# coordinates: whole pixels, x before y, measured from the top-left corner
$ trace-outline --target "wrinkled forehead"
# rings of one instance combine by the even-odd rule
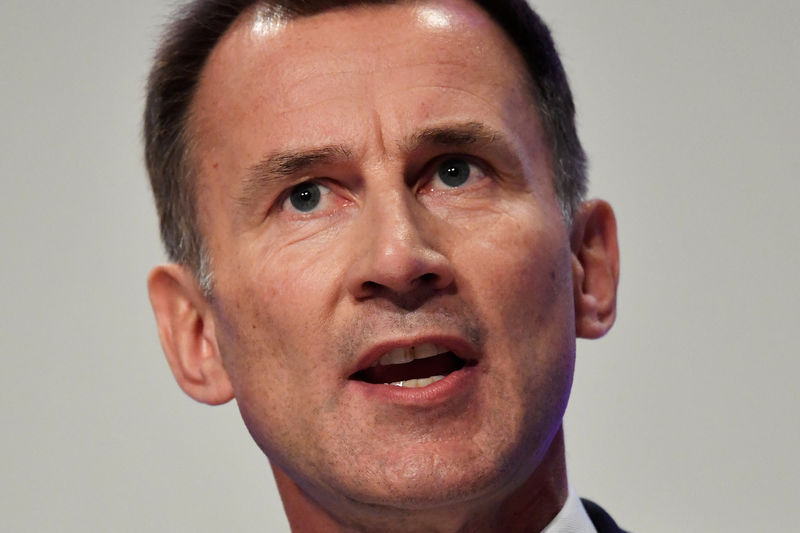
[[[522,55],[501,26],[479,5],[471,0],[425,0],[403,1],[381,0],[319,0],[307,2],[297,2],[299,7],[286,7],[280,3],[255,3],[241,14],[225,33],[212,51],[212,55],[235,35],[248,34],[254,43],[271,40],[277,44],[291,36],[293,26],[314,27],[323,34],[327,26],[348,21],[349,32],[323,44],[327,47],[336,47],[348,43],[359,42],[358,36],[362,36],[361,45],[378,31],[387,29],[386,17],[380,17],[381,13],[392,13],[397,24],[413,22],[414,29],[432,34],[438,32],[444,36],[459,33],[483,34],[484,41],[502,42],[507,54],[521,59]],[[314,41],[294,42],[287,52],[298,56],[314,46]],[[522,59],[522,76],[527,82],[530,74]]]
[[[487,64],[489,56],[509,67],[503,80],[487,80],[489,84],[505,82],[532,96],[534,105],[538,99],[531,77],[522,55],[503,30],[481,7],[469,0],[434,0],[407,2],[370,2],[299,12],[279,6],[256,4],[239,16],[213,49],[202,74],[198,90],[203,91],[203,79],[225,80],[231,87],[236,81],[243,87],[255,69],[248,68],[259,64],[263,70],[271,70],[270,80],[309,68],[309,78],[316,73],[313,69],[327,69],[332,66],[330,58],[365,71],[393,67],[385,61],[396,59],[399,64],[408,60],[407,50],[421,51],[417,46],[419,38],[429,39],[427,49],[422,50],[424,57],[418,55],[419,61],[438,60],[445,64],[464,64],[470,61]],[[272,69],[264,69],[266,58],[275,65]],[[314,65],[314,56],[324,58],[324,63]],[[235,70],[245,78],[236,79]],[[399,28],[404,31],[390,31]]]
[[[502,92],[511,91],[537,108],[524,60],[514,44],[482,8],[469,0],[436,0],[430,1],[346,6],[301,16],[280,8],[256,6],[241,15],[217,44],[206,63],[194,98],[191,128],[197,133],[220,130],[216,117],[241,114],[240,127],[257,114],[266,120],[287,117],[287,112],[326,103],[328,109],[357,104],[357,98],[344,103],[342,96],[362,90],[365,97],[376,91],[384,95],[450,84],[462,85],[492,107],[503,106]],[[428,105],[454,107],[460,99],[448,102],[430,101]],[[370,85],[358,85],[365,80],[375,81]]]

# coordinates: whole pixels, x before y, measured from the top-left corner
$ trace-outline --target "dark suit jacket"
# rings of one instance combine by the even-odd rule
[[[593,524],[599,533],[625,533],[606,512],[597,504],[587,499],[581,499],[583,505]]]

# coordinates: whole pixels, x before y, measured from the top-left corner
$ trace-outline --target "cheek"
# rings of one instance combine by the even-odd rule
[[[469,253],[464,254],[465,276],[470,303],[478,307],[489,332],[486,339],[487,350],[497,356],[492,358],[493,375],[501,377],[507,395],[517,396],[516,401],[508,397],[508,402],[562,402],[568,390],[574,356],[574,311],[571,270],[571,255],[564,227],[560,223],[545,224],[535,215],[513,217],[511,222],[496,226],[491,238],[475,239]]]
[[[319,314],[312,313],[301,301],[314,301],[313,297],[281,277],[262,277],[265,281],[259,283],[256,276],[251,283],[244,283],[234,292],[226,294],[225,302],[236,302],[235,305],[214,304],[221,309],[216,313],[219,325],[217,335],[225,366],[233,385],[238,407],[248,431],[266,454],[277,458],[291,450],[300,447],[305,437],[302,431],[309,427],[296,421],[311,420],[312,406],[324,405],[331,384],[329,368],[322,359],[326,354],[323,343],[313,332],[321,331]],[[303,281],[302,275],[296,279]]]
[[[335,276],[331,272],[331,263],[325,261],[317,249],[309,249],[299,245],[283,247],[258,245],[252,247],[235,262],[238,266],[230,269],[224,275],[228,283],[227,301],[236,303],[237,313],[230,322],[248,335],[262,334],[271,337],[272,343],[291,343],[298,331],[314,331],[330,307],[331,281]]]
[[[219,272],[219,292],[215,306],[215,314],[219,324],[217,336],[224,359],[238,396],[247,394],[253,390],[266,391],[282,391],[283,397],[291,396],[298,387],[289,387],[288,383],[304,383],[325,382],[338,366],[328,359],[333,356],[329,346],[330,339],[324,339],[320,332],[329,331],[337,290],[332,284],[337,278],[329,262],[306,250],[285,249],[266,254],[252,249],[254,257],[247,256],[231,264],[251,266],[230,268]]]
[[[570,251],[563,224],[542,224],[536,213],[516,215],[494,226],[492,234],[470,240],[461,257],[466,304],[477,308],[486,326],[484,373],[486,377],[480,395],[481,403],[492,412],[490,431],[482,432],[482,445],[488,450],[501,441],[509,443],[509,449],[523,455],[516,459],[524,462],[543,451],[561,422],[571,386],[575,346]]]
[[[460,250],[458,259],[475,303],[482,306],[488,314],[502,320],[506,325],[517,324],[526,326],[545,323],[562,324],[552,312],[570,313],[572,309],[571,257],[565,229],[560,222],[543,223],[540,217],[526,213],[509,213],[499,222],[492,225],[490,231],[474,232],[469,244]]]

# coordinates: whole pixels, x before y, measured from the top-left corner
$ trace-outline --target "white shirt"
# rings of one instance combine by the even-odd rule
[[[568,497],[563,507],[553,520],[544,529],[541,533],[597,533],[597,532],[579,498],[570,486],[568,492]]]

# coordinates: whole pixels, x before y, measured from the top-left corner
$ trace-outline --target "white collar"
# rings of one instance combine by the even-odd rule
[[[597,533],[597,532],[579,498],[575,492],[569,487],[567,500],[557,515],[541,533]]]

